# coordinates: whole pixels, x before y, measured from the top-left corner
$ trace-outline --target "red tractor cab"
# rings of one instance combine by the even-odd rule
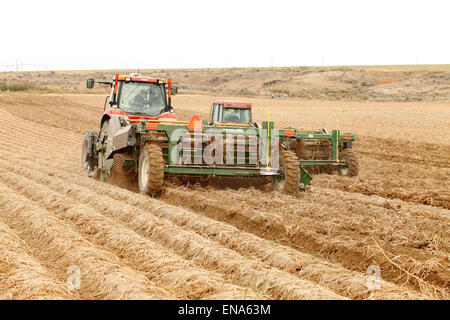
[[[142,120],[166,120],[173,121],[177,119],[171,104],[171,96],[177,93],[177,88],[171,86],[171,78],[168,81],[160,79],[147,77],[142,77],[138,75],[122,76],[116,75],[112,82],[97,82],[97,83],[111,85],[111,94],[106,98],[104,107],[105,111],[101,123],[101,127],[105,120],[110,119],[112,114],[120,114],[128,117],[130,123],[138,123]],[[95,83],[94,79],[87,79],[87,88],[93,88]]]
[[[210,118],[210,124],[235,125],[252,125],[252,104],[248,102],[232,101],[225,101],[219,100],[213,102]]]

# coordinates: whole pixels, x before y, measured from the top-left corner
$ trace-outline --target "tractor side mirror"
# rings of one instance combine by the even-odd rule
[[[87,87],[88,89],[92,89],[94,86],[94,80],[93,78],[89,78],[88,80],[87,78]]]
[[[176,95],[178,91],[178,87],[176,86],[172,86],[171,89],[171,93],[172,95]]]

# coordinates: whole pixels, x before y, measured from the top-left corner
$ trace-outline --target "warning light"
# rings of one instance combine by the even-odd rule
[[[194,115],[189,122],[187,128],[191,131],[202,131],[203,127],[202,123],[200,119],[197,115]]]
[[[289,136],[294,136],[294,131],[290,130],[285,130],[284,133],[284,135]]]

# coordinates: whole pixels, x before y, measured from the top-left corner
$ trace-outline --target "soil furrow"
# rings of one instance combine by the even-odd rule
[[[66,269],[74,266],[74,270],[80,270],[80,287],[79,291],[82,298],[95,299],[154,299],[169,298],[174,297],[165,291],[152,285],[144,275],[120,265],[117,257],[100,249],[99,247],[95,247],[78,234],[47,211],[40,208],[29,199],[14,192],[1,181],[0,188],[2,196],[0,200],[2,217],[5,222],[16,231],[21,231],[21,236],[27,244],[34,248],[39,248],[40,260],[46,262],[46,266],[61,269]]]
[[[119,221],[106,217],[95,211],[89,206],[83,203],[82,199],[79,195],[75,200],[65,195],[73,193],[74,186],[64,187],[62,180],[47,181],[48,176],[30,174],[27,170],[12,169],[17,175],[0,170],[3,174],[3,180],[14,185],[13,187],[16,191],[25,195],[59,218],[70,223],[88,239],[101,247],[109,248],[116,255],[136,269],[144,272],[150,280],[169,291],[173,289],[179,299],[207,299],[211,297],[225,299],[232,299],[239,298],[246,289],[227,283],[222,276],[210,271],[198,268],[190,262],[183,259],[164,248],[128,229]],[[251,290],[247,290],[248,297],[256,297]],[[88,190],[82,190],[81,193],[92,192]],[[46,186],[58,190],[54,191]]]
[[[66,284],[60,281],[35,258],[25,242],[16,235],[16,232],[0,221],[0,292],[4,292],[3,299],[15,299],[19,300],[30,299],[44,299],[48,300],[63,299],[79,299],[77,293],[69,290]]]

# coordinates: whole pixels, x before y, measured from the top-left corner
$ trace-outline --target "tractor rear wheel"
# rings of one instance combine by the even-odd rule
[[[349,149],[344,149],[339,156],[339,157],[341,161],[346,163],[346,166],[342,167],[339,167],[338,172],[340,176],[350,176],[348,177],[356,176],[358,175],[359,167],[359,165],[358,160],[356,155],[353,151]]]
[[[274,190],[282,192],[288,194],[295,194],[299,189],[300,177],[300,173],[299,162],[296,154],[292,151],[281,149],[279,159],[279,167],[282,174],[281,179],[274,179],[272,185]]]
[[[159,145],[152,143],[143,146],[140,154],[138,166],[138,179],[140,192],[144,194],[153,194],[158,192],[162,190],[163,186],[164,178],[164,162],[162,149]]]
[[[97,156],[94,149],[94,144],[98,137],[98,133],[94,131],[88,131],[85,135],[82,145],[81,160],[81,164],[82,168],[86,170],[89,175],[92,175],[97,166],[98,161]]]

